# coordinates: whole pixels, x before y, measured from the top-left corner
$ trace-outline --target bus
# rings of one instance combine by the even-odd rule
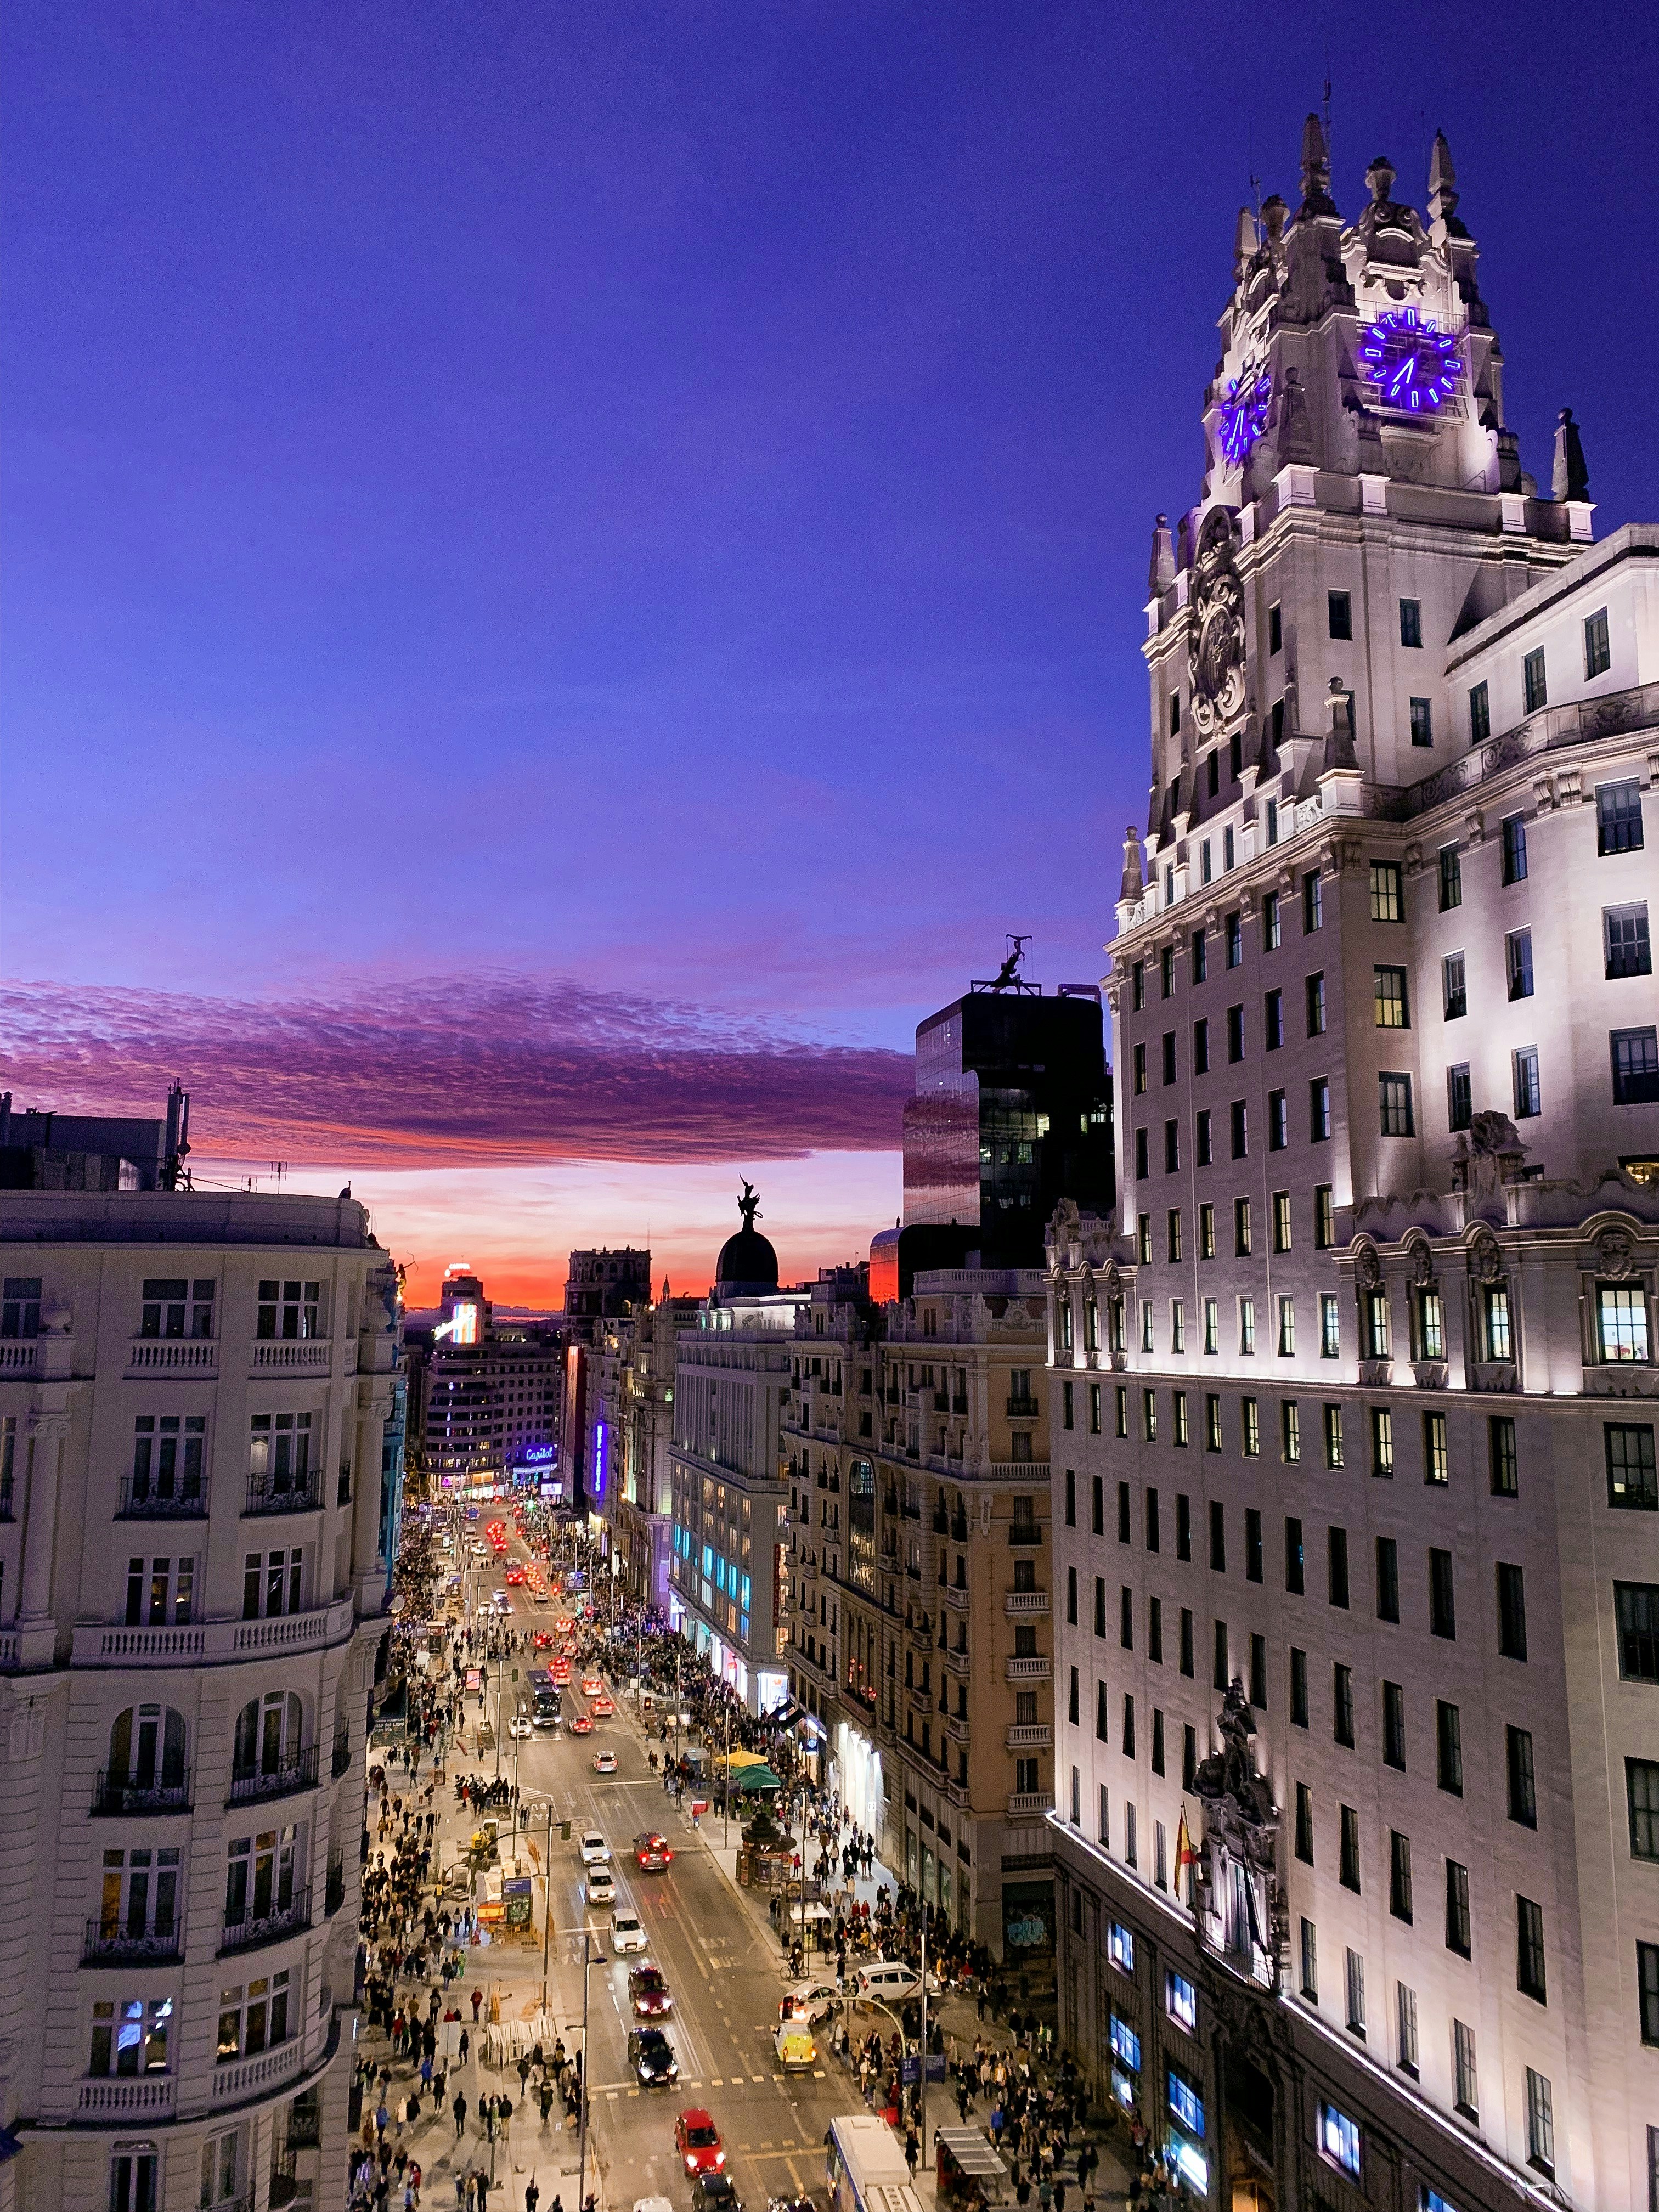
[[[922,2212],[921,2203],[910,2180],[902,2141],[886,2122],[875,2114],[867,2112],[833,2119],[827,2133],[826,2173],[831,2212]]]
[[[558,1727],[561,1717],[561,1690],[546,1668],[531,1669],[527,1677],[531,1717],[534,1725],[540,1729],[553,1729]]]

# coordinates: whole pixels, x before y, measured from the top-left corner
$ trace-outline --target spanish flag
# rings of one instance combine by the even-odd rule
[[[1176,1851],[1175,1890],[1178,1899],[1182,1898],[1182,1880],[1183,1870],[1188,1874],[1187,1889],[1183,1901],[1190,1907],[1194,1902],[1193,1876],[1190,1871],[1196,1864],[1197,1853],[1187,1824],[1183,1802],[1178,1826]]]

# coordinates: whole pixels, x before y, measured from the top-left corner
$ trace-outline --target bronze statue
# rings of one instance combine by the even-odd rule
[[[758,1196],[755,1188],[746,1178],[743,1178],[743,1194],[738,1202],[738,1209],[744,1231],[752,1232],[759,1208]]]
[[[990,988],[994,990],[1002,990],[1018,980],[1018,973],[1025,945],[1030,941],[1030,934],[1020,935],[1009,933],[1006,941],[1011,948]]]

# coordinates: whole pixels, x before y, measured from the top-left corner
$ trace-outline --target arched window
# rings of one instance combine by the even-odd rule
[[[181,1802],[187,1792],[186,1731],[183,1715],[156,1702],[129,1707],[116,1717],[111,1730],[105,1792],[127,1804],[143,1798],[160,1803],[174,1797]]]
[[[296,1693],[273,1692],[249,1701],[237,1717],[234,1750],[234,1778],[238,1781],[277,1775],[296,1765],[301,1758],[303,1711],[301,1700]]]

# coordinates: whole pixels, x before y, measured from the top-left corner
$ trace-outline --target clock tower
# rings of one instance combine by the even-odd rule
[[[1446,137],[1435,138],[1424,216],[1395,196],[1396,170],[1380,155],[1365,170],[1366,204],[1346,222],[1332,198],[1327,141],[1316,115],[1304,127],[1299,201],[1293,210],[1277,192],[1237,219],[1231,293],[1218,321],[1222,350],[1203,398],[1204,467],[1200,499],[1172,530],[1161,516],[1154,533],[1147,615],[1154,769],[1147,852],[1159,893],[1195,890],[1267,841],[1329,770],[1350,779],[1331,799],[1358,807],[1364,786],[1406,788],[1432,772],[1481,734],[1442,676],[1446,647],[1589,541],[1591,515],[1576,428],[1548,498],[1522,467],[1516,436],[1504,421],[1503,355],[1478,283],[1476,244],[1464,220]]]

